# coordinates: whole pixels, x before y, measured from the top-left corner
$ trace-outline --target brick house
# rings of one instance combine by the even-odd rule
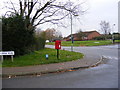
[[[76,34],[72,34],[74,38],[74,41],[85,40],[91,40],[95,37],[101,36],[101,34],[99,32],[95,31],[88,31],[84,32],[81,32],[84,34],[81,39],[79,38],[78,37],[76,32]],[[70,35],[65,38],[63,39],[66,41],[70,41],[71,39],[71,35]]]

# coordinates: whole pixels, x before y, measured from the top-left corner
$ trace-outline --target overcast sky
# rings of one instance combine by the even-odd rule
[[[118,32],[118,1],[120,1],[120,0],[86,0],[85,8],[86,7],[88,7],[89,8],[86,13],[82,16],[81,17],[81,22],[78,22],[75,18],[73,21],[73,33],[75,33],[80,29],[82,29],[84,31],[88,31],[95,30],[99,31],[100,30],[100,26],[99,24],[101,21],[102,20],[108,21],[110,24],[112,29],[113,27],[114,31],[114,32]],[[61,31],[63,36],[67,36],[67,35],[71,34],[70,25],[70,20],[67,21],[69,26],[67,28],[59,27],[55,26],[57,25],[42,25],[42,27],[39,27],[43,30],[44,30],[48,28],[54,28],[60,31]],[[1,10],[0,14],[1,14],[6,10]],[[4,5],[3,3],[0,3],[0,7]],[[7,0],[1,0],[1,2],[5,1],[9,1]],[[113,26],[112,28],[113,24],[117,24],[114,27]],[[13,0],[11,1],[15,1],[17,0]]]
[[[100,26],[99,24],[101,21],[102,20],[108,21],[110,24],[112,29],[113,27],[114,31],[114,32],[118,32],[118,1],[120,0],[87,0],[89,9],[86,14],[82,17],[81,24],[77,25],[73,25],[74,29],[73,28],[73,33],[75,33],[80,28],[84,31],[88,31],[95,30],[100,31]],[[69,29],[69,31],[67,30],[62,30],[63,35],[65,35],[65,36],[70,34],[71,33]],[[113,24],[116,24],[114,28],[113,25]]]

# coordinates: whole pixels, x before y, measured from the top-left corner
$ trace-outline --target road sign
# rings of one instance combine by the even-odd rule
[[[14,55],[14,51],[2,51],[1,50],[0,55]]]
[[[1,51],[0,53],[2,63],[3,61],[3,55],[11,55],[11,59],[13,63],[13,55],[15,54],[14,51]]]

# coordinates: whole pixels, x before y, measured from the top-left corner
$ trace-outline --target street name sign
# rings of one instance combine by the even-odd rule
[[[1,50],[0,55],[14,55],[14,51],[2,51]]]
[[[3,63],[3,55],[11,55],[11,59],[13,63],[13,55],[15,55],[14,51],[0,51],[1,60]]]

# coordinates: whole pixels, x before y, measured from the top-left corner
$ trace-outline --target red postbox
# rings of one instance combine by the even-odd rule
[[[56,40],[55,43],[55,49],[61,49],[61,41],[60,40]]]

